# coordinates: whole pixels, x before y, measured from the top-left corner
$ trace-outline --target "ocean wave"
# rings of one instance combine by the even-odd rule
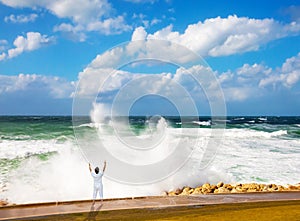
[[[225,131],[225,135],[226,137],[239,138],[249,138],[260,137],[267,138],[283,136],[288,134],[288,131],[286,130],[281,130],[270,132],[260,131],[248,129],[226,129]]]
[[[232,120],[240,121],[241,120],[245,120],[245,118],[243,117],[238,117],[240,118],[235,118]]]
[[[267,118],[259,117],[258,120],[263,121],[267,121]]]
[[[201,126],[210,126],[211,125],[211,121],[210,120],[208,121],[193,121],[193,123]]]
[[[0,135],[0,140],[30,140],[31,138],[31,136],[29,135]]]
[[[52,152],[58,152],[59,150],[64,148],[66,144],[70,141],[66,138],[64,141],[55,139],[51,140],[17,140],[19,141],[13,140],[14,141],[7,140],[3,140],[0,144],[0,159],[8,159],[10,160],[20,158],[28,157],[34,155],[44,154]]]

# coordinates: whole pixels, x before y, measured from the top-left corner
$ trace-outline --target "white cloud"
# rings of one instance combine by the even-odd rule
[[[221,73],[202,64],[198,56],[191,57],[191,52],[185,47],[166,41],[145,39],[147,34],[143,27],[137,27],[132,35],[132,41],[127,44],[116,47],[102,54],[97,56],[79,76],[79,80],[80,84],[78,90],[78,95],[96,96],[99,92],[101,82],[107,82],[101,90],[109,97],[113,99],[113,94],[129,82],[146,76],[154,78],[144,80],[153,81],[150,86],[145,82],[139,81],[140,84],[135,85],[134,90],[138,91],[143,90],[149,93],[157,93],[162,92],[166,94],[176,93],[179,92],[170,86],[170,82],[175,81],[181,85],[194,96],[198,96],[202,100],[203,90],[204,89],[209,99],[220,98],[221,94],[215,93],[218,84],[221,84],[227,101],[244,101],[248,99],[266,96],[265,94],[272,94],[276,89],[275,85],[288,89],[294,86],[300,79],[300,52],[297,56],[287,59],[283,65],[274,69],[262,64],[245,64],[239,68]],[[136,67],[134,62],[141,62],[142,65],[148,65],[154,61],[169,62],[181,66],[185,66],[188,62],[189,66],[187,70],[179,68],[175,71],[166,73],[163,72],[154,74],[146,73],[132,73],[115,69],[128,65],[132,68]],[[160,35],[175,38],[178,34],[169,35],[172,26],[168,26],[164,31],[159,33]],[[196,74],[198,82],[190,75],[192,73]],[[200,89],[198,81],[202,83]],[[153,77],[158,75],[160,79]],[[212,77],[209,76],[216,76],[217,80]],[[115,73],[112,78],[111,73]],[[207,73],[213,73],[209,75]]]
[[[300,54],[299,52],[296,56],[286,59],[281,68],[277,68],[276,71],[268,76],[260,80],[259,85],[261,87],[266,87],[270,85],[274,87],[282,85],[289,88],[294,86],[300,79]]]
[[[163,21],[162,20],[155,18],[151,20],[150,25],[154,25],[159,23]]]
[[[109,18],[102,21],[98,21],[92,22],[87,25],[86,30],[91,31],[97,31],[101,33],[103,33],[107,35],[114,34],[119,34],[125,31],[131,30],[131,28],[130,26],[125,24],[124,18],[123,16],[119,16],[115,18]]]
[[[7,40],[0,40],[0,52],[5,50],[6,48],[8,43]]]
[[[14,43],[15,48],[9,49],[8,52],[8,58],[12,58],[17,56],[26,51],[32,51],[37,49],[45,45],[51,44],[54,42],[54,38],[52,37],[47,37],[46,35],[42,35],[38,32],[28,32],[26,35],[26,37],[20,36],[19,36],[15,39],[13,45]]]
[[[120,15],[116,17],[110,16],[115,12],[111,5],[107,0],[41,0],[43,1],[35,0],[29,0],[25,1],[21,0],[0,0],[4,4],[13,7],[28,7],[33,9],[40,8],[44,8],[59,18],[66,18],[71,20],[71,23],[66,23],[60,24],[54,27],[54,31],[59,31],[68,33],[72,37],[77,36],[80,41],[85,40],[84,32],[91,31],[95,31],[106,34],[118,34],[122,32],[130,30],[132,28],[125,23],[124,17]]]
[[[24,93],[27,91],[36,91],[38,92],[43,91],[49,95],[54,98],[67,98],[71,96],[71,94],[74,90],[75,86],[75,82],[69,82],[64,79],[57,77],[49,77],[40,75],[32,74],[21,74],[14,76],[0,75],[0,95],[9,93],[20,92]]]
[[[38,15],[33,13],[29,15],[16,15],[18,16],[11,14],[10,16],[6,16],[4,19],[5,22],[19,23],[23,23],[34,22],[38,17]]]
[[[5,59],[6,58],[6,54],[4,52],[0,54],[0,61]]]
[[[275,19],[252,19],[245,17],[238,17],[235,15],[224,18],[219,17],[215,18],[207,19],[203,22],[197,22],[199,23],[189,25],[182,34],[173,30],[173,26],[170,25],[152,34],[148,33],[147,35],[147,39],[160,39],[172,41],[180,44],[198,53],[202,56],[222,56],[258,50],[263,45],[271,41],[293,35],[300,35],[300,23],[294,22],[288,24],[284,24],[274,20]]]
[[[147,32],[145,31],[144,27],[139,27],[135,29],[132,35],[131,41],[132,39],[132,41],[141,40],[145,40],[146,36],[147,36]]]
[[[62,23],[62,24],[55,26],[53,29],[54,32],[64,32],[67,37],[68,38],[72,40],[77,41],[83,42],[85,41],[87,37],[85,33],[83,32],[84,28],[79,25],[75,26],[72,25],[67,23]]]
[[[256,64],[251,65],[247,64],[245,64],[240,68],[237,69],[237,73],[238,75],[247,76],[253,76],[258,74],[262,74],[267,75],[271,73],[272,69],[265,66],[264,65],[255,63]]]
[[[227,88],[223,88],[223,93],[224,91],[225,98],[227,102],[230,101],[242,101],[246,100],[250,97],[252,97],[255,93],[256,95],[256,88],[246,87],[229,87]]]
[[[161,22],[162,22],[162,20],[157,18],[153,18],[152,20],[146,19],[147,17],[147,15],[140,13],[138,14],[134,13],[132,17],[132,19],[134,19],[136,24],[142,25],[146,28],[149,28],[147,27],[155,25],[157,24]]]

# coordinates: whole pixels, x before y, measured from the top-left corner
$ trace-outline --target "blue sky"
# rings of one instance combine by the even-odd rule
[[[300,1],[223,1],[219,0],[209,1],[142,0],[42,0],[0,0],[0,115],[71,115],[72,109],[73,95],[81,73],[88,75],[86,68],[97,61],[97,57],[116,45],[133,40],[161,39],[170,41],[188,48],[203,57],[219,81],[224,93],[228,115],[300,115]],[[128,72],[121,72],[110,81],[110,87],[120,81],[125,82],[129,81]],[[152,114],[157,112],[157,104],[151,113],[150,99],[146,99],[140,104],[139,114],[146,109]],[[162,114],[168,114],[168,102],[162,102]],[[204,110],[203,115],[209,114],[209,110]],[[145,67],[137,71],[147,71]],[[93,82],[86,82],[88,87]],[[195,93],[193,99],[198,99]]]

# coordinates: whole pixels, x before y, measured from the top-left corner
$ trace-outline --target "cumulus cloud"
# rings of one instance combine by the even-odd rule
[[[32,51],[37,49],[43,46],[50,44],[51,44],[56,40],[52,37],[49,37],[45,35],[42,35],[38,32],[28,32],[25,37],[23,36],[19,36],[15,39],[13,43],[15,47],[16,48],[9,49],[7,53],[7,58],[12,58],[17,56],[26,51]]]
[[[34,22],[38,17],[38,15],[33,13],[29,15],[17,15],[17,16],[13,14],[10,15],[5,17],[4,20],[5,22],[18,23],[23,23]]]
[[[131,29],[130,25],[127,25],[122,14],[116,17],[112,17],[113,11],[114,11],[112,5],[106,0],[45,0],[41,1],[35,0],[29,0],[25,1],[17,0],[0,0],[4,4],[11,7],[28,7],[33,9],[40,8],[44,8],[59,18],[63,18],[70,19],[72,22],[64,23],[60,24],[54,27],[54,31],[65,32],[75,39],[74,36],[76,36],[81,41],[85,40],[84,32],[90,31],[94,31],[106,34],[117,34]]]
[[[139,27],[135,29],[132,35],[131,41],[132,39],[132,41],[141,40],[145,40],[146,36],[147,36],[147,32],[146,32],[144,27]]]
[[[172,81],[175,81],[182,86],[193,96],[203,100],[208,95],[210,100],[221,95],[215,94],[216,82],[213,78],[207,77],[209,72],[216,76],[218,82],[221,86],[225,95],[226,101],[244,101],[250,99],[262,97],[275,92],[277,88],[284,88],[288,89],[294,87],[300,81],[300,53],[293,57],[289,58],[280,66],[276,68],[271,68],[266,65],[254,63],[255,64],[246,64],[234,70],[229,70],[225,72],[219,72],[208,67],[200,65],[192,65],[189,69],[179,68],[174,72],[158,73],[154,74],[134,73],[123,71],[106,68],[102,68],[106,63],[104,59],[117,54],[123,54],[125,49],[116,48],[106,54],[100,55],[79,75],[79,80],[83,80],[78,88],[81,95],[96,95],[100,90],[100,86],[99,82],[106,82],[102,86],[101,91],[112,99],[119,89],[130,82],[148,76],[153,76],[154,79],[144,78],[144,84],[141,80],[134,87],[134,91],[144,91],[155,94],[159,93],[168,94],[176,94],[177,90],[170,86]],[[197,80],[190,74],[195,74],[198,76]],[[206,94],[203,94],[203,88]],[[116,61],[112,61],[113,65]],[[198,82],[201,82],[200,87]],[[177,96],[182,99],[180,95]]]
[[[14,76],[0,75],[0,95],[18,92],[26,93],[28,91],[33,91],[40,92],[41,90],[48,94],[54,98],[69,98],[74,90],[75,86],[75,82],[69,82],[64,79],[57,77],[49,77],[41,75],[31,74],[20,74]]]
[[[148,32],[145,38],[148,39],[160,39],[172,41],[181,44],[203,56],[222,56],[258,50],[263,45],[271,41],[293,35],[300,35],[300,22],[293,22],[286,24],[284,24],[273,19],[253,19],[246,17],[238,17],[234,15],[226,18],[217,17],[215,18],[207,19],[203,22],[200,21],[195,24],[190,24],[185,30],[183,34],[173,30],[173,26],[170,25],[152,34]],[[132,33],[136,34],[141,31],[139,27]]]
[[[299,52],[296,56],[289,58],[283,63],[282,67],[278,68],[271,74],[260,80],[259,85],[261,87],[266,87],[270,85],[274,86],[273,87],[282,85],[289,88],[294,86],[295,84],[299,82],[300,78],[300,54]]]

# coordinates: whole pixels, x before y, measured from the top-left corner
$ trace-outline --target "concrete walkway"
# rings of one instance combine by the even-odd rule
[[[300,192],[287,192],[265,193],[261,192],[257,193],[229,194],[192,195],[186,196],[168,196],[146,197],[115,199],[107,199],[102,202],[98,201],[93,206],[91,201],[77,201],[63,202],[49,203],[31,204],[0,207],[0,220],[5,220],[21,218],[30,218],[54,215],[77,213],[87,213],[93,211],[107,211],[131,209],[160,208],[187,206],[214,205],[215,204],[240,203],[251,202],[279,201],[296,200],[300,200]]]

